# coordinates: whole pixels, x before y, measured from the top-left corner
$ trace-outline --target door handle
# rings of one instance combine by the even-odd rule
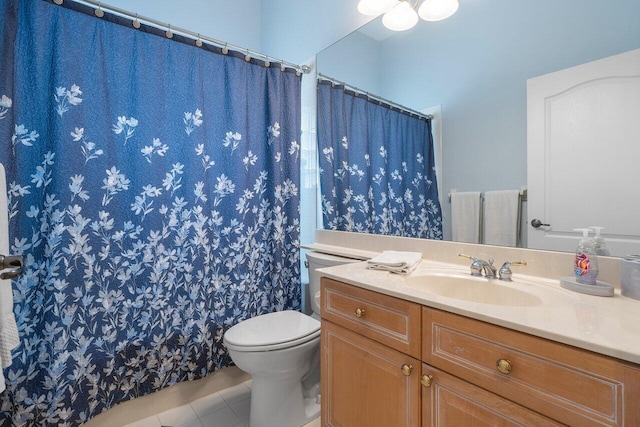
[[[549,225],[551,224],[546,224],[541,221],[538,219],[533,219],[531,222],[531,226],[534,228],[538,228],[542,226],[547,227],[551,226]]]
[[[23,271],[23,259],[21,255],[17,255],[11,256],[0,255],[0,270],[8,270],[0,273],[0,279],[11,279],[16,277],[20,275]]]

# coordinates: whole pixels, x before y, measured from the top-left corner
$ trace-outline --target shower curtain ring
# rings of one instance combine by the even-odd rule
[[[171,26],[172,25],[168,24],[168,29],[165,33],[166,37],[170,39],[174,38],[173,37],[173,32],[171,30]]]
[[[283,73],[286,69],[286,67],[284,63],[284,60],[281,60],[280,62],[281,66],[280,64],[280,69]]]
[[[54,3],[58,5],[62,5],[63,4],[63,0],[54,0]]]
[[[141,26],[141,24],[138,19],[138,15],[137,13],[133,22],[132,21],[132,26],[137,29],[139,29]]]
[[[271,64],[269,60],[269,57],[265,55],[265,59],[264,66],[268,68]]]
[[[251,60],[251,56],[249,54],[249,50],[247,49],[245,57],[244,56],[245,61],[249,62]]]
[[[201,39],[200,40],[200,35],[198,32],[197,38],[195,42],[195,45],[198,47],[202,47],[203,43]]]
[[[226,55],[229,53],[228,46],[228,45],[226,42],[224,46],[222,49],[222,53]]]
[[[104,15],[104,13],[101,8],[101,2],[98,2],[98,8],[94,10],[94,13],[96,17],[102,18]]]

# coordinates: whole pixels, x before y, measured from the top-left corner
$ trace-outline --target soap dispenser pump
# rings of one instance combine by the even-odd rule
[[[608,248],[604,239],[601,235],[601,233],[604,227],[598,226],[590,226],[589,229],[595,230],[595,235],[594,239],[595,245],[595,250],[597,255],[610,256],[611,254]]]
[[[588,236],[589,230],[588,228],[578,228],[573,231],[581,231],[583,235],[576,250],[574,266],[574,271],[577,282],[586,285],[596,285],[596,279],[599,272],[595,241]]]

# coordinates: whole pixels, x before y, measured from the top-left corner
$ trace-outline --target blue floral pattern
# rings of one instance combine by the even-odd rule
[[[442,219],[437,187],[430,121],[396,111],[385,106],[372,103],[364,96],[358,96],[326,81],[318,81],[318,139],[322,209],[325,229],[436,239],[442,239]]]
[[[223,332],[241,320],[266,312],[300,308],[299,249],[299,187],[300,79],[292,72],[254,64],[232,55],[220,55],[39,0],[18,1],[14,78],[9,78],[5,57],[0,69],[0,135],[11,149],[1,151],[0,160],[7,168],[12,253],[24,254],[25,273],[13,282],[15,314],[22,344],[13,352],[13,364],[4,370],[8,389],[0,395],[0,426],[75,426],[119,403],[182,381],[196,379],[231,363],[222,341]],[[122,56],[123,45],[142,50]],[[14,41],[4,38],[0,52]],[[6,30],[9,13],[0,19]]]

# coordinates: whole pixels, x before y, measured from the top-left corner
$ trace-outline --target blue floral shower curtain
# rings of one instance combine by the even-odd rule
[[[267,312],[300,307],[298,244],[299,233],[300,79],[293,70],[266,66],[236,53],[224,55],[212,46],[197,47],[189,40],[144,26],[135,30],[128,20],[108,15],[98,20],[90,8],[65,1],[66,8],[41,0],[3,1],[0,91],[0,136],[4,142],[0,157],[7,170],[12,251],[24,255],[26,272],[13,282],[15,310],[21,341],[10,367],[4,370],[8,389],[0,395],[0,424],[19,426],[76,426],[119,402],[143,395],[183,380],[197,379],[231,362],[222,343],[223,331],[243,319]]]
[[[318,83],[318,124],[317,129],[319,152],[320,178],[324,225],[327,229],[435,239],[442,239],[442,219],[437,187],[431,130],[431,121],[391,109],[386,105],[370,102],[365,95],[360,95],[321,79]]]

